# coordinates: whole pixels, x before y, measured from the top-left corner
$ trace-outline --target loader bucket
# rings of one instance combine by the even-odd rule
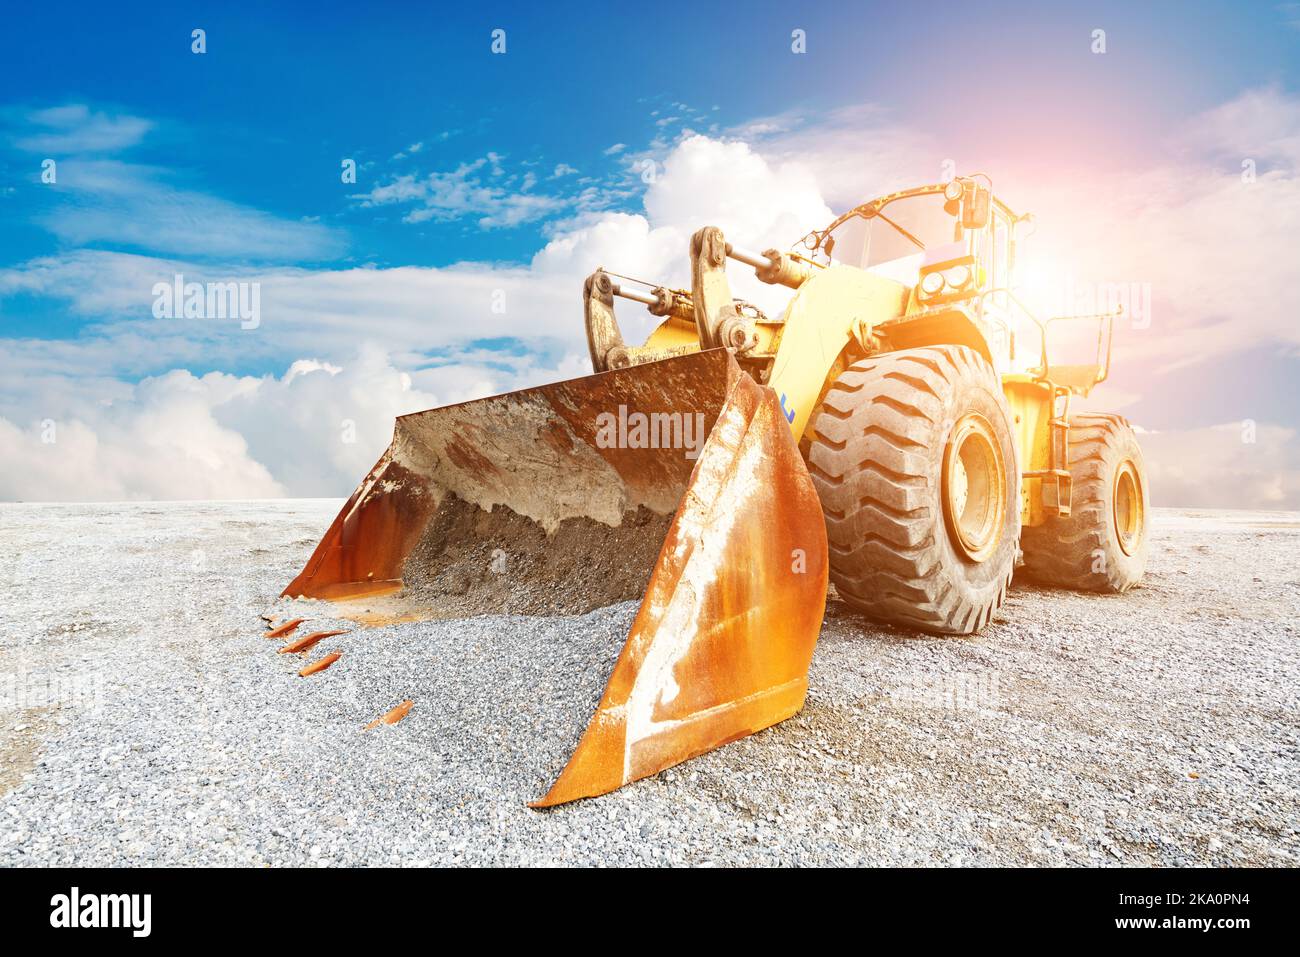
[[[305,567],[283,594],[336,600],[339,615],[365,621],[495,614],[576,614],[626,599],[642,600],[599,704],[570,759],[536,808],[601,794],[784,720],[802,708],[807,672],[824,611],[827,582],[826,537],[819,501],[775,394],[754,382],[721,348],[400,417],[390,447],[346,503]]]

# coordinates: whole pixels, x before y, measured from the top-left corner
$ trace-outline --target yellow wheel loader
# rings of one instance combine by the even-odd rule
[[[708,226],[691,239],[692,288],[675,289],[597,269],[584,283],[585,323],[594,375],[398,418],[392,444],[351,497],[285,595],[332,599],[341,614],[364,622],[501,613],[580,613],[621,600],[642,602],[597,708],[568,762],[537,807],[600,794],[781,721],[801,708],[830,580],[841,599],[876,620],[937,634],[971,635],[987,624],[1001,604],[1023,549],[1023,572],[1041,582],[1075,589],[1122,592],[1142,578],[1147,555],[1148,491],[1141,453],[1130,425],[1119,415],[1071,414],[1070,404],[1108,376],[1114,316],[1097,316],[1096,352],[1084,364],[1053,364],[1049,355],[1050,320],[1036,318],[1014,292],[1016,246],[1026,221],[993,195],[989,178],[979,174],[887,195],[853,208],[788,250],[744,250]],[[779,319],[733,297],[727,276],[728,259],[751,267],[759,280],[794,290]],[[642,346],[624,342],[613,308],[619,298],[643,304],[660,322]]]

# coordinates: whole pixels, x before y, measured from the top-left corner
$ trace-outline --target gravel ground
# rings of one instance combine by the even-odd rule
[[[0,535],[8,554],[0,579],[0,864],[871,864],[1294,865],[1300,862],[1300,627],[1300,515],[1158,510],[1151,569],[1145,586],[1123,597],[1093,597],[1019,586],[987,632],[975,640],[929,639],[874,626],[832,603],[814,661],[807,707],[786,723],[611,794],[542,813],[525,808],[558,771],[594,705],[636,606],[626,603],[573,618],[507,617],[392,625],[328,639],[306,657],[340,649],[340,663],[309,680],[296,677],[305,660],[277,653],[258,616],[302,564],[339,505],[338,501],[85,505],[0,505]],[[409,696],[416,705],[405,722],[363,733],[362,724]]]

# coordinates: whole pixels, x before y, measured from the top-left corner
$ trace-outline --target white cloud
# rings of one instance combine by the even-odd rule
[[[84,104],[70,104],[31,112],[24,117],[28,132],[15,138],[15,146],[25,151],[56,156],[71,154],[115,152],[136,145],[153,127],[153,122],[139,117],[93,112]]]
[[[336,230],[314,223],[286,219],[199,192],[171,185],[162,171],[149,167],[115,161],[72,159],[59,164],[57,184],[50,187],[61,201],[37,221],[64,242],[79,246],[108,243],[183,256],[202,256],[229,260],[316,260],[333,258],[343,251],[344,243]]]
[[[771,163],[745,143],[720,141],[696,134],[681,141],[665,161],[663,172],[647,190],[645,198],[646,214],[652,222],[675,226],[689,232],[703,225],[717,225],[740,244],[761,249],[766,245],[788,245],[812,228],[828,223],[833,217],[810,168],[792,159]]]
[[[239,377],[213,372],[199,377],[180,369],[132,384],[114,383],[109,401],[95,402],[96,391],[69,378],[54,389],[46,379],[29,405],[50,410],[38,418],[0,419],[0,457],[9,464],[0,476],[0,500],[93,500],[243,498],[345,495],[360,480],[390,441],[396,416],[518,388],[522,373],[476,364],[472,357],[412,374],[398,370],[379,346],[367,343],[340,365],[315,359],[298,360],[281,376]],[[535,370],[525,361],[522,376],[550,381],[582,373],[585,358],[574,355],[547,369]]]
[[[322,496],[345,494],[361,479],[390,440],[395,416],[444,404],[440,396],[413,388],[411,377],[393,367],[387,355],[374,345],[365,345],[358,354],[337,365],[316,361],[295,363],[283,377],[258,379],[256,387],[231,398],[212,410],[217,422],[246,441],[251,459],[264,465],[281,486],[295,495]]]
[[[1300,160],[1300,98],[1288,97],[1276,85],[1247,91],[1232,100],[1205,112],[1190,124],[1185,139],[1190,144],[1209,149],[1231,162],[1250,157],[1266,168],[1271,162],[1293,169]]]
[[[535,195],[528,192],[537,180],[535,174],[526,174],[520,188],[515,191],[489,181],[503,175],[502,158],[493,152],[478,160],[462,164],[452,171],[431,173],[421,176],[403,175],[356,196],[364,207],[376,207],[394,204],[415,206],[402,217],[407,223],[446,222],[474,216],[480,227],[485,229],[513,227],[551,215],[568,207],[568,201],[559,197]]]
[[[256,381],[214,373],[197,378],[180,369],[155,379],[146,379],[130,388],[128,394],[104,405],[86,402],[75,417],[50,420],[38,420],[19,424],[0,418],[0,455],[9,465],[0,475],[0,499],[53,501],[196,498],[255,498],[281,495],[285,491],[264,465],[250,458],[245,438],[215,421],[212,408],[256,387]]]
[[[1093,282],[1137,282],[1149,285],[1153,305],[1149,328],[1128,328],[1117,342],[1118,360],[1131,362],[1154,374],[1271,344],[1290,349],[1300,348],[1300,287],[1296,282],[1295,238],[1300,233],[1300,101],[1271,90],[1252,91],[1193,121],[1181,145],[1186,158],[1128,175],[1103,179],[1080,174],[1026,191],[1030,205],[1039,213],[1041,229],[1028,245],[1027,255],[1044,266],[1047,289]],[[1243,177],[1242,161],[1255,159],[1255,178]]]
[[[67,372],[131,376],[201,363],[204,367],[233,368],[289,362],[296,356],[314,355],[338,363],[354,351],[357,340],[379,340],[413,367],[426,355],[474,340],[521,336],[535,357],[582,343],[579,265],[573,273],[538,276],[525,267],[469,263],[440,268],[360,268],[345,270],[266,269],[215,270],[190,263],[84,250],[72,257],[34,261],[17,270],[0,271],[0,292],[37,292],[69,298],[71,311],[101,319],[73,340],[10,339],[0,351],[0,404],[10,392],[21,395],[27,377]],[[246,281],[260,284],[261,320],[257,329],[241,330],[237,322],[205,319],[155,319],[151,313],[153,282],[168,281],[179,271],[189,282]]]
[[[1204,428],[1169,432],[1147,432],[1139,436],[1150,479],[1152,500],[1159,505],[1214,508],[1226,506],[1260,509],[1300,509],[1300,446],[1295,429],[1274,424],[1233,422]]]
[[[57,181],[41,186],[48,200],[36,222],[72,247],[106,243],[181,256],[203,256],[233,261],[258,260],[314,261],[335,257],[345,249],[341,236],[334,230],[310,221],[285,219],[180,185],[166,169],[106,157],[140,143],[156,124],[140,117],[92,110],[84,104],[71,104],[17,115],[15,144],[19,149],[58,156]]]
[[[730,130],[727,135],[749,142],[754,150],[775,163],[794,163],[811,171],[826,203],[838,213],[868,200],[903,188],[940,181],[944,153],[931,137],[916,130],[880,108],[870,104],[838,109],[818,118],[792,113],[757,119]]]

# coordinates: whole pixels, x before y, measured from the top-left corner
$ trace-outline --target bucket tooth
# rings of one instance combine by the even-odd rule
[[[386,713],[365,726],[364,730],[371,730],[381,725],[393,725],[404,719],[413,707],[414,703],[412,700],[405,700]]]
[[[306,620],[302,618],[297,618],[285,622],[278,626],[271,629],[265,633],[265,638],[277,639],[285,636],[293,632],[300,625]]]
[[[340,630],[314,632],[283,646],[277,652],[281,654],[294,654],[306,651],[325,638],[336,636],[347,633]]]
[[[341,652],[332,652],[309,664],[303,668],[298,673],[300,677],[307,677],[327,669],[341,657]]]

